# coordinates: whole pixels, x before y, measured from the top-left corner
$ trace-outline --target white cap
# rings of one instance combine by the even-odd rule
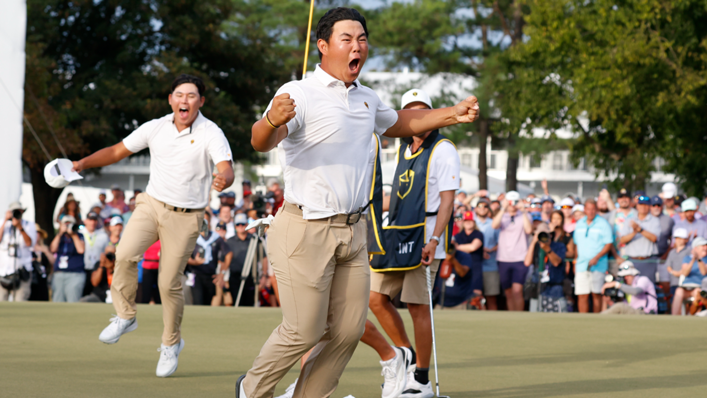
[[[619,267],[618,276],[623,277],[630,275],[635,275],[633,276],[640,274],[640,271],[637,270],[634,265],[631,261],[625,261],[619,265]]]
[[[676,238],[689,239],[688,231],[684,228],[677,228],[673,233],[673,237]]]
[[[122,217],[118,216],[113,216],[110,221],[110,225],[111,227],[119,224],[122,225],[123,225],[123,221]]]
[[[505,194],[505,198],[506,200],[515,201],[519,201],[520,199],[520,194],[516,191],[510,191]]]
[[[695,237],[697,238],[693,239],[691,246],[693,249],[698,247],[701,246],[707,245],[707,239],[706,239],[702,237]]]
[[[76,219],[73,216],[69,215],[64,215],[60,220],[61,223],[70,223],[74,224],[76,223]]]
[[[580,212],[584,212],[584,205],[580,204],[576,204],[578,205],[573,206],[572,211],[573,213],[578,211]]]
[[[12,202],[9,206],[8,211],[21,210],[25,210],[19,201],[14,201],[16,202]]]
[[[69,169],[73,168],[73,164],[70,160],[66,159],[55,159],[50,162],[45,166],[44,173],[45,180],[50,187],[57,188],[63,188],[69,185],[71,183],[66,180],[59,170],[59,166],[65,169]]]
[[[234,224],[247,224],[248,222],[248,220],[246,214],[242,213],[239,213],[235,215],[234,220]]]
[[[567,206],[574,207],[575,205],[575,201],[567,196],[560,201],[560,206]]]
[[[687,199],[681,203],[681,208],[683,212],[688,211],[696,211],[698,207],[696,202],[692,199]]]
[[[425,91],[418,89],[412,89],[404,93],[401,99],[401,109],[403,109],[408,105],[415,102],[420,102],[426,105],[432,110],[432,104],[431,100],[429,96]]]
[[[99,207],[101,209],[103,209],[103,204],[101,202],[97,202],[93,204],[89,209],[94,209],[92,208]]]
[[[675,197],[677,193],[677,188],[675,184],[670,182],[666,183],[662,186],[663,199],[671,197]]]

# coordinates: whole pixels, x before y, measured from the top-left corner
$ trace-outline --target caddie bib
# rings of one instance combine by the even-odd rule
[[[388,225],[383,227],[384,245],[385,251],[384,255],[374,255],[371,262],[371,269],[376,272],[397,271],[405,271],[415,269],[422,264],[422,250],[426,244],[426,217],[436,215],[437,211],[427,212],[428,177],[432,155],[439,144],[445,141],[453,144],[450,140],[437,131],[433,131],[425,140],[416,153],[405,156],[409,143],[402,143],[398,150],[398,161],[393,182],[388,220]],[[440,242],[448,252],[451,241],[453,219],[451,216],[445,230],[445,242]]]
[[[372,181],[370,189],[369,203],[370,205],[366,218],[368,228],[367,245],[369,255],[381,255],[385,254],[385,239],[382,228],[382,203],[383,199],[381,166],[380,163],[380,139],[377,134],[372,134],[376,143],[375,156],[373,167]]]

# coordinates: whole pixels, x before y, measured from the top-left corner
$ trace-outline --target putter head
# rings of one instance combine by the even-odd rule
[[[258,236],[262,236],[265,228],[267,226],[269,226],[274,218],[271,214],[268,217],[256,220],[250,223],[246,228],[246,230],[249,230],[255,228],[258,234]]]

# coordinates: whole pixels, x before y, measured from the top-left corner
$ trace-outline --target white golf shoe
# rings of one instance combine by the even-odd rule
[[[414,374],[416,367],[417,366],[413,365],[409,368],[407,375],[407,380],[405,389],[401,395],[399,395],[399,398],[431,398],[436,397],[432,389],[431,381],[424,385],[420,383],[415,379]]]
[[[292,384],[288,386],[285,392],[286,393],[282,395],[275,398],[292,398],[294,394],[294,392],[298,379],[295,379],[295,380]]]
[[[99,338],[100,341],[106,344],[112,344],[117,343],[122,335],[137,329],[138,325],[136,317],[129,320],[121,319],[117,315],[110,318],[110,324],[100,333]]]
[[[166,346],[162,344],[158,350],[161,354],[156,369],[156,376],[161,377],[167,377],[173,374],[177,370],[178,364],[178,359],[179,355],[183,349],[185,344],[184,340],[181,338],[179,343],[171,346]]]
[[[396,357],[390,360],[380,362],[383,368],[381,374],[384,378],[384,382],[382,386],[382,398],[396,398],[404,391],[406,384],[406,372],[409,361],[412,355],[411,351],[405,347],[393,347],[396,352]]]

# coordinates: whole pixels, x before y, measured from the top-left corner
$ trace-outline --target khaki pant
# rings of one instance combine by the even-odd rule
[[[341,216],[322,220],[303,220],[301,210],[286,202],[273,221],[268,232],[268,258],[277,278],[283,321],[271,334],[244,380],[244,391],[248,398],[272,397],[277,384],[288,371],[310,348],[315,347],[303,368],[293,397],[325,398],[332,394],[364,331],[367,316],[370,279],[366,241],[367,235],[365,218],[352,225],[346,225]]]
[[[180,327],[184,309],[183,277],[187,260],[194,250],[203,218],[203,211],[184,213],[166,209],[163,203],[142,192],[137,198],[135,209],[124,231],[116,252],[116,262],[111,289],[113,303],[119,317],[123,319],[130,319],[136,316],[136,295],[138,283],[137,263],[146,250],[159,239],[161,243],[161,249],[158,284],[162,303],[164,328],[162,342],[166,346],[176,345],[180,340]]]
[[[371,291],[389,296],[392,301],[402,290],[401,301],[405,303],[411,304],[430,305],[427,287],[426,270],[425,265],[421,265],[413,270],[402,271],[373,272],[371,278]],[[432,285],[433,287],[436,275],[442,260],[440,259],[434,259],[429,266],[431,274]]]

